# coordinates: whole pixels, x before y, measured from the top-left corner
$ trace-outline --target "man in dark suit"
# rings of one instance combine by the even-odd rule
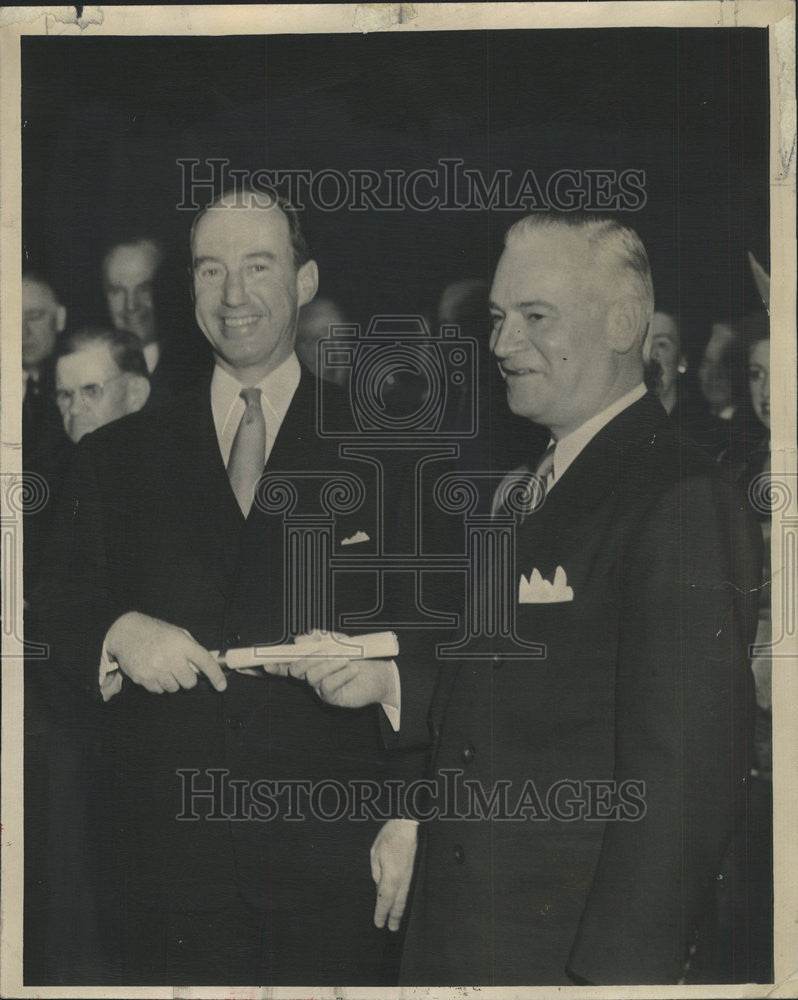
[[[334,783],[381,778],[383,764],[374,707],[351,712],[324,705],[306,684],[274,677],[224,673],[210,650],[286,641],[302,632],[336,627],[340,614],[372,608],[376,584],[369,574],[349,573],[333,593],[319,577],[318,551],[301,547],[315,532],[334,549],[357,542],[374,554],[381,525],[375,469],[339,458],[338,441],[320,436],[316,380],[299,365],[293,349],[298,309],[315,295],[318,277],[294,210],[261,192],[243,192],[218,200],[195,219],[191,239],[196,319],[214,349],[214,375],[158,410],[139,412],[86,436],[78,446],[68,504],[64,504],[46,610],[54,657],[94,697],[106,701],[105,745],[115,811],[110,844],[120,878],[123,983],[296,984],[379,983],[382,936],[371,922],[372,888],[363,860],[376,828],[373,820],[353,822],[336,813]],[[324,405],[338,409],[332,423],[343,428],[348,408],[337,387],[328,387]],[[284,515],[304,522],[294,549],[286,544]],[[353,505],[330,493],[340,479],[350,489]]]
[[[679,436],[656,397],[644,390],[641,345],[654,308],[647,254],[635,233],[612,220],[543,214],[525,218],[509,231],[491,291],[492,347],[505,381],[511,411],[547,428],[552,439],[536,471],[537,501],[517,527],[512,592],[517,637],[543,646],[542,657],[519,658],[510,638],[484,638],[481,658],[442,664],[430,711],[433,789],[427,802],[401,972],[403,984],[535,985],[677,983],[696,948],[710,951],[703,932],[705,908],[745,792],[752,685],[745,651],[756,627],[759,545],[743,501],[704,453]],[[417,830],[409,818],[388,822],[373,847],[374,876],[379,888],[375,922],[399,928],[414,862]],[[402,687],[400,733],[417,740],[434,659],[427,663],[427,679],[410,674],[399,652]],[[730,979],[731,971],[716,964],[708,976]]]
[[[43,553],[54,507],[52,498],[70,446],[54,398],[53,356],[58,337],[65,329],[67,312],[49,279],[39,272],[28,270],[22,274],[22,356],[23,378],[22,417],[22,473],[31,474],[38,483],[31,492],[42,495],[42,503],[32,505],[25,515],[24,530],[24,580],[25,600],[29,601]],[[31,638],[34,624],[29,614],[26,627]]]

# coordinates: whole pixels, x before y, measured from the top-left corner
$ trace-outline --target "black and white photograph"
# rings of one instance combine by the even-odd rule
[[[281,997],[540,995],[614,986],[616,995],[791,996],[798,985],[795,801],[798,790],[795,156],[795,8],[787,2],[380,4],[0,8],[0,292],[2,460],[2,846],[0,996]]]

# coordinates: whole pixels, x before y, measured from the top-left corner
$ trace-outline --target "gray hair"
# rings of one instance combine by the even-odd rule
[[[572,213],[559,212],[549,210],[525,216],[510,227],[505,236],[505,246],[537,231],[557,227],[582,231],[588,246],[610,255],[631,292],[642,303],[647,325],[654,313],[654,291],[648,255],[638,234],[632,229],[623,225],[615,217],[576,212]]]

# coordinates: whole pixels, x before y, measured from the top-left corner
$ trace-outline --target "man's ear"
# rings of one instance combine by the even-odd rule
[[[56,330],[59,334],[63,332],[66,326],[67,312],[66,307],[62,305],[57,305],[55,316],[56,324]]]
[[[316,294],[318,287],[318,268],[315,260],[309,260],[298,269],[297,276],[298,306],[300,307],[310,302]]]
[[[133,375],[128,382],[127,393],[128,413],[135,413],[143,408],[150,396],[151,389],[150,380],[141,375]]]
[[[608,318],[608,330],[611,347],[618,353],[624,354],[631,350],[636,344],[641,344],[652,318],[639,298],[634,296],[624,296],[618,298],[610,308]]]

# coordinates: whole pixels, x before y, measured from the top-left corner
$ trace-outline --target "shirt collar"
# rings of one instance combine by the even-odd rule
[[[281,424],[289,407],[300,381],[301,369],[296,354],[292,353],[289,357],[262,379],[257,385],[262,394],[262,404],[269,429],[271,416],[272,426]],[[214,421],[218,434],[222,432],[237,402],[243,404],[239,397],[240,392],[245,386],[217,364],[214,368],[211,384],[211,404]]]
[[[160,360],[160,345],[158,341],[153,341],[143,346],[142,351],[144,356],[148,371],[151,375]]]
[[[548,443],[555,444],[553,475],[553,483],[559,479],[597,433],[621,412],[643,397],[647,391],[645,385],[642,381],[633,389],[621,397],[570,433],[555,443],[553,439]]]

